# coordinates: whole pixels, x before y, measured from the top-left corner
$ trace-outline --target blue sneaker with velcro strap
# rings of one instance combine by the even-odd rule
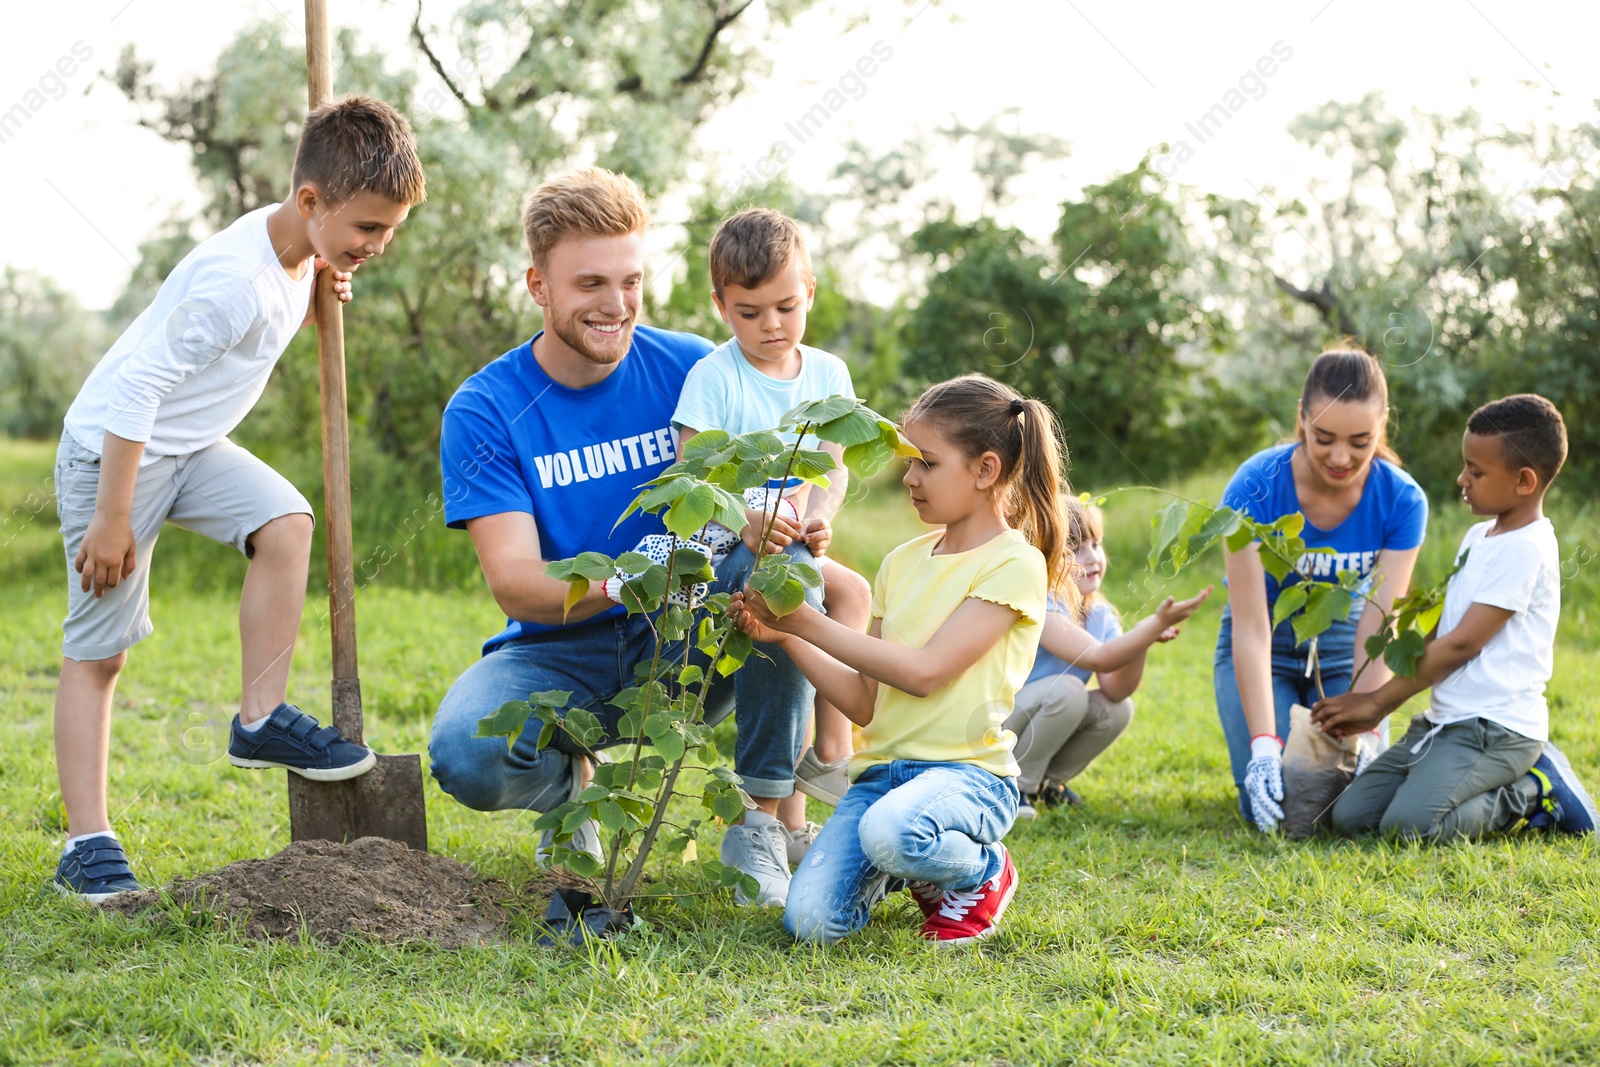
[[[292,705],[285,703],[279,705],[257,731],[245,731],[237,715],[232,722],[228,761],[236,767],[254,769],[282,768],[314,781],[339,781],[361,776],[376,764],[376,755],[368,748],[345,740],[336,728],[321,726],[316,719]]]
[[[53,888],[67,896],[74,896],[92,903],[98,903],[120,893],[140,891],[143,887],[133,876],[124,851],[116,837],[108,833],[83,839],[60,859],[52,884]]]
[[[1542,753],[1529,773],[1540,786],[1540,810],[1529,821],[1529,826],[1535,828],[1554,828],[1566,833],[1577,835],[1594,833],[1600,816],[1593,801],[1578,779],[1565,755],[1553,744],[1546,742]]]

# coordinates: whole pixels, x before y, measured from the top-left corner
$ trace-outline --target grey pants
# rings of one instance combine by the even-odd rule
[[[1537,809],[1539,788],[1528,773],[1543,750],[1543,744],[1482,717],[1451,724],[1425,739],[1433,725],[1421,714],[1414,717],[1404,737],[1381,755],[1355,779],[1334,805],[1331,817],[1336,830],[1347,837],[1374,831],[1409,838],[1448,840],[1459,838],[1473,839],[1510,829]]]
[[[1037,793],[1045,779],[1062,784],[1077,776],[1124,732],[1131,721],[1134,709],[1132,697],[1114,703],[1073,675],[1064,673],[1026,684],[1016,695],[1013,712],[1004,725],[1018,736],[1014,752],[1020,771],[1017,784],[1023,795]]]

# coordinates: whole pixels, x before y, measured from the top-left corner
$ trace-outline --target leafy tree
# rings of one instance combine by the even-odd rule
[[[1053,404],[1070,434],[1075,476],[1101,480],[1158,480],[1198,454],[1192,443],[1176,447],[1192,429],[1184,421],[1208,411],[1200,361],[1183,353],[1206,336],[1208,317],[1178,283],[1191,252],[1178,212],[1165,194],[1164,179],[1145,163],[1064,203],[1052,247],[1039,247],[1019,231],[985,219],[966,225],[947,217],[923,227],[915,235],[915,248],[937,271],[927,293],[912,313],[906,363],[924,381],[978,370]]]
[[[77,389],[113,337],[98,315],[82,309],[74,298],[49,279],[34,272],[6,267],[0,277],[0,431],[17,436],[46,438],[60,435],[63,417]]]

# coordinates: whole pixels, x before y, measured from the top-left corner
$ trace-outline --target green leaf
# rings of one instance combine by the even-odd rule
[[[767,556],[748,579],[749,586],[761,595],[774,615],[782,617],[798,609],[804,601],[805,588],[798,579],[790,576],[788,568],[781,565],[788,557]],[[768,565],[768,561],[774,561],[774,565]]]
[[[1153,572],[1158,571],[1161,563],[1168,554],[1186,519],[1189,506],[1186,501],[1174,500],[1163,507],[1152,517],[1152,538],[1151,547],[1147,560],[1148,569]]]
[[[596,819],[605,830],[613,834],[621,831],[627,822],[627,818],[622,808],[615,800],[605,799],[600,802],[596,810]]]
[[[858,409],[832,420],[813,424],[812,431],[819,439],[847,446],[879,440],[878,420],[866,410]]]
[[[711,486],[714,499],[714,507],[711,520],[736,532],[742,531],[746,523],[745,504],[742,496],[719,486]]]
[[[570,582],[574,576],[574,559],[564,559],[549,562],[546,566],[546,575],[551,578]]]
[[[715,670],[720,676],[728,677],[743,665],[753,650],[753,640],[741,630],[734,630],[729,635],[721,657],[716,661]]]
[[[529,695],[529,703],[538,708],[559,709],[565,708],[572,700],[573,691],[548,690],[535,692]]]
[[[1220,506],[1215,508],[1203,510],[1192,509],[1180,535],[1183,539],[1183,559],[1185,563],[1195,560],[1217,541],[1232,534],[1242,524],[1242,517],[1231,508]]]
[[[1307,599],[1307,583],[1303,581],[1282,588],[1274,605],[1273,618],[1274,628],[1305,606]]]
[[[599,552],[583,552],[573,559],[573,573],[592,581],[602,581],[616,575],[616,563],[609,557]]]
[[[1294,511],[1281,516],[1271,525],[1275,531],[1292,537],[1298,535],[1303,531],[1306,519],[1302,511]]]
[[[663,518],[664,523],[669,531],[682,538],[689,539],[699,532],[717,511],[717,495],[713,486],[700,481],[670,506]]]
[[[683,668],[678,677],[679,685],[686,688],[702,681],[704,677],[704,673],[702,667],[696,664],[692,664]]]
[[[618,523],[635,510],[651,512],[678,499],[692,489],[696,483],[695,479],[685,475],[679,475],[668,477],[664,475],[656,480],[656,484],[640,493],[624,512]]]
[[[1423,634],[1415,630],[1407,630],[1397,635],[1383,651],[1384,662],[1395,674],[1407,677],[1414,677],[1417,662],[1425,652],[1426,642]]]
[[[592,878],[596,877],[600,872],[601,867],[599,861],[586,852],[565,849],[560,851],[560,860],[567,869],[583,877]]]
[[[598,743],[605,735],[604,727],[593,713],[581,707],[576,707],[568,710],[563,721],[563,727],[578,743],[586,747],[591,747]]]
[[[518,701],[505,702],[493,713],[478,720],[476,737],[506,737],[509,743],[519,736],[527,720],[533,712],[533,708],[529,701]]]
[[[905,438],[896,425],[890,421],[879,417],[878,422],[880,439],[889,445],[895,455],[901,458],[915,458],[920,457],[921,453],[909,440]]]
[[[895,458],[895,450],[880,438],[858,444],[847,446],[843,452],[845,466],[863,476],[870,476],[880,470]]]
[[[1442,599],[1438,602],[1418,613],[1413,624],[1418,632],[1425,635],[1433,632],[1437,626],[1442,615],[1443,603]]]
[[[615,563],[617,572],[632,575],[641,573],[654,564],[650,558],[642,553],[630,551],[617,556]]]
[[[788,571],[806,587],[815,589],[823,587],[823,579],[819,569],[813,565],[804,562],[794,561],[787,567]]]
[[[712,801],[712,808],[717,816],[730,823],[742,817],[745,810],[744,806],[737,793],[729,791],[722,791],[717,794]]]
[[[1348,593],[1331,584],[1318,582],[1304,582],[1307,589],[1307,602],[1304,611],[1293,619],[1293,627],[1298,643],[1303,643],[1327,630],[1334,620],[1347,618],[1351,609],[1351,599]]]
[[[802,449],[795,455],[792,465],[787,465],[791,477],[797,477],[815,484],[824,485],[828,484],[828,475],[839,467],[833,456],[825,451]]]
[[[1294,569],[1294,562],[1285,559],[1279,552],[1274,550],[1273,543],[1269,540],[1263,542],[1262,550],[1259,555],[1263,566],[1267,573],[1273,576],[1281,584]]]
[[[1253,523],[1244,518],[1239,527],[1226,537],[1225,542],[1227,549],[1230,553],[1237,553],[1256,540],[1257,534]]]
[[[793,408],[780,418],[780,427],[796,427],[803,423],[821,423],[830,422],[856,409],[859,402],[853,398],[842,396],[834,396],[823,399],[804,403]]]
[[[789,447],[776,433],[769,431],[756,431],[739,435],[732,440],[736,457],[742,461],[764,460],[783,454]]]
[[[707,456],[717,453],[728,447],[734,438],[726,431],[717,429],[701,430],[683,447],[681,455],[684,460],[695,459],[703,459]]]
[[[672,723],[668,722],[665,727],[651,734],[653,744],[659,754],[667,761],[674,762],[683,756],[686,749],[685,740]],[[657,719],[657,715],[652,715],[651,720]]]

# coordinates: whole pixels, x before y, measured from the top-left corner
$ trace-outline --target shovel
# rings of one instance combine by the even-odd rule
[[[317,279],[317,329],[320,373],[333,677],[332,682],[332,722],[348,741],[364,745],[362,704],[357,666],[347,404],[341,303],[333,291],[334,273],[327,269]],[[378,755],[375,767],[359,777],[337,782],[316,782],[288,773],[291,841],[317,839],[343,842],[371,835],[404,843],[410,848],[427,851],[427,836],[421,764],[419,754]],[[332,96],[331,52],[325,0],[306,0],[306,35],[310,108],[317,108]]]

